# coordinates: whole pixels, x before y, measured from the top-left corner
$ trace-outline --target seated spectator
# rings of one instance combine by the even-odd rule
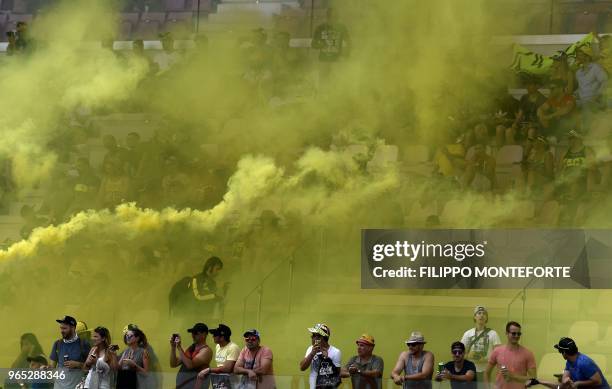
[[[72,177],[70,180],[70,184],[73,193],[72,202],[66,214],[72,214],[87,209],[94,208],[96,204],[96,198],[100,184],[100,179],[96,174],[93,168],[90,166],[88,158],[81,157],[76,160],[76,177]]]
[[[136,132],[130,132],[126,137],[126,141],[125,158],[127,166],[126,166],[128,173],[131,177],[135,176],[139,167],[140,161],[142,157],[142,146],[140,142],[141,136]]]
[[[122,171],[120,161],[116,159],[110,159],[104,162],[103,171],[103,175],[100,187],[98,193],[98,206],[102,208],[111,208],[129,199],[131,186],[129,177]]]
[[[119,163],[121,169],[123,169],[127,159],[126,150],[119,146],[116,139],[113,135],[108,134],[103,136],[102,141],[104,147],[107,151],[104,157],[103,162],[103,167],[108,160],[112,159]]]
[[[548,142],[544,136],[538,136],[533,143],[533,146],[530,150],[526,160],[527,180],[527,189],[528,193],[539,199],[546,201],[551,198],[553,190],[554,168],[554,158],[550,150]]]
[[[27,23],[24,21],[20,21],[16,23],[16,27],[15,38],[16,36],[15,44],[15,48],[17,52],[22,52],[24,53],[32,51],[33,47],[33,43],[29,36],[29,33]]]
[[[560,165],[558,169],[559,174],[558,179],[559,188],[561,191],[561,196],[565,199],[570,201],[579,199],[587,193],[587,190],[593,182],[593,162],[594,154],[592,150],[584,145],[583,140],[583,136],[575,130],[570,130],[568,134],[569,147],[563,156],[559,161]]]
[[[16,45],[16,36],[14,31],[7,31],[6,34],[8,43],[6,49],[6,55],[8,56],[12,56],[19,52],[18,51]]]
[[[534,76],[525,77],[525,85],[528,93],[522,96],[519,102],[519,109],[523,112],[524,120],[531,122],[537,122],[538,118],[537,112],[539,107],[546,101],[546,97],[538,90],[540,83]]]
[[[159,68],[158,76],[166,72],[173,66],[180,61],[180,55],[174,48],[174,40],[172,35],[170,32],[166,32],[159,35],[160,40],[162,45],[162,50],[155,54],[153,60]]]
[[[494,189],[496,185],[496,179],[495,174],[496,170],[496,162],[494,158],[487,154],[485,144],[479,143],[473,146],[473,152],[471,156],[469,154],[466,158],[466,169],[462,181],[464,188],[471,188],[479,192],[490,191]]]
[[[20,236],[25,239],[28,238],[32,231],[36,228],[45,226],[49,223],[47,219],[38,217],[36,211],[29,205],[23,205],[20,211],[20,214],[23,219],[25,223],[20,231]]]
[[[177,158],[174,156],[169,156],[165,162],[165,173],[162,182],[162,187],[165,205],[182,206],[187,202],[189,193],[190,181],[188,175],[182,172],[179,166]]]
[[[563,52],[559,55],[553,57],[553,63],[551,67],[550,74],[550,81],[556,83],[561,81],[564,85],[564,92],[570,95],[572,95],[575,89],[575,82],[574,73],[571,69],[568,63],[566,54]]]
[[[550,94],[547,100],[538,108],[537,113],[539,122],[547,135],[556,135],[567,132],[568,129],[575,126],[573,112],[576,105],[575,98],[565,91],[565,83],[560,80],[553,80],[550,84]]]

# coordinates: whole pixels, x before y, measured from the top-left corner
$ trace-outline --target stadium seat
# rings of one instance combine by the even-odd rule
[[[412,145],[406,146],[402,149],[402,169],[403,173],[430,176],[433,170],[433,165],[430,161],[430,152],[428,147],[424,145]]]
[[[140,15],[137,13],[122,13],[120,17],[119,34],[119,38],[128,40],[131,39],[132,34],[136,29],[139,19]]]
[[[186,5],[187,7],[186,0],[164,0],[164,9],[167,11],[182,11],[187,9]]]
[[[372,158],[367,165],[367,171],[371,173],[378,172],[396,163],[398,155],[398,147],[394,145],[382,145],[378,146]]]
[[[601,370],[604,376],[607,374],[607,356],[603,354],[588,354],[588,355],[597,365]]]
[[[157,39],[165,20],[165,13],[147,13],[143,14],[136,30],[135,36],[140,39]]]
[[[559,353],[548,353],[544,354],[540,361],[537,365],[537,372],[538,378],[548,381],[554,381],[557,379],[553,376],[556,374],[562,374],[565,366],[565,362]]]
[[[594,321],[575,321],[571,326],[568,333],[568,337],[574,339],[578,345],[583,346],[587,346],[592,344],[599,339],[599,324]]]
[[[13,3],[11,11],[15,13],[24,14],[28,12],[28,6],[26,0],[13,0]]]

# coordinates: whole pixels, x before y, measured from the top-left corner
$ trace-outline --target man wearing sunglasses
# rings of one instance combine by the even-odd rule
[[[432,384],[433,368],[435,359],[433,353],[423,350],[426,343],[425,339],[421,332],[414,331],[406,342],[408,350],[401,353],[391,374],[391,377],[396,385],[403,385],[403,389],[432,389]]]
[[[435,381],[450,380],[451,386],[452,389],[476,389],[476,367],[474,363],[465,359],[465,345],[461,342],[457,341],[451,344],[451,351],[453,360],[446,363],[443,370],[437,374]]]
[[[498,389],[524,389],[525,383],[536,376],[536,364],[534,355],[531,351],[519,344],[522,333],[520,324],[511,320],[506,326],[507,344],[496,347],[490,355],[484,377],[485,383],[485,389],[489,389],[490,376],[493,368],[497,366],[498,370],[495,386]]]
[[[250,329],[243,334],[245,342],[245,346],[240,353],[234,368],[234,373],[244,375],[241,380],[241,388],[274,389],[276,388],[273,372],[273,355],[271,349],[260,344],[260,335],[257,329]]]

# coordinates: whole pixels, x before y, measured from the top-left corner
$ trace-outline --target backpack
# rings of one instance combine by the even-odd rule
[[[183,278],[174,284],[170,291],[168,298],[169,306],[169,315],[175,314],[175,308],[184,302],[185,298],[189,294],[191,290],[190,286],[192,278],[188,276]]]

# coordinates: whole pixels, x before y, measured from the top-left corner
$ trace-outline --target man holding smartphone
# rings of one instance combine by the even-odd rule
[[[311,369],[309,379],[309,383],[310,389],[321,388],[330,388],[338,386],[340,382],[341,354],[340,350],[329,344],[330,330],[327,325],[319,323],[307,330],[311,333],[311,339],[312,345],[308,347],[305,357],[300,363],[300,370],[304,371],[310,367]]]
[[[87,340],[80,338],[76,332],[77,320],[70,316],[66,316],[62,319],[55,320],[59,325],[62,338],[55,341],[52,347],[49,367],[63,370],[65,374],[65,378],[56,380],[54,384],[54,389],[74,389],[76,385],[80,383],[84,375],[82,368],[85,361],[88,357],[91,346]]]
[[[170,361],[170,365],[172,368],[181,366],[176,378],[176,388],[185,389],[191,389],[196,387],[197,376],[200,371],[209,367],[212,356],[212,351],[206,343],[206,339],[208,334],[208,328],[206,324],[202,323],[196,323],[193,327],[187,330],[192,336],[193,340],[193,344],[184,351],[181,345],[181,338],[179,334],[173,334],[170,341],[171,346]],[[206,378],[200,387],[209,388],[208,378]]]

